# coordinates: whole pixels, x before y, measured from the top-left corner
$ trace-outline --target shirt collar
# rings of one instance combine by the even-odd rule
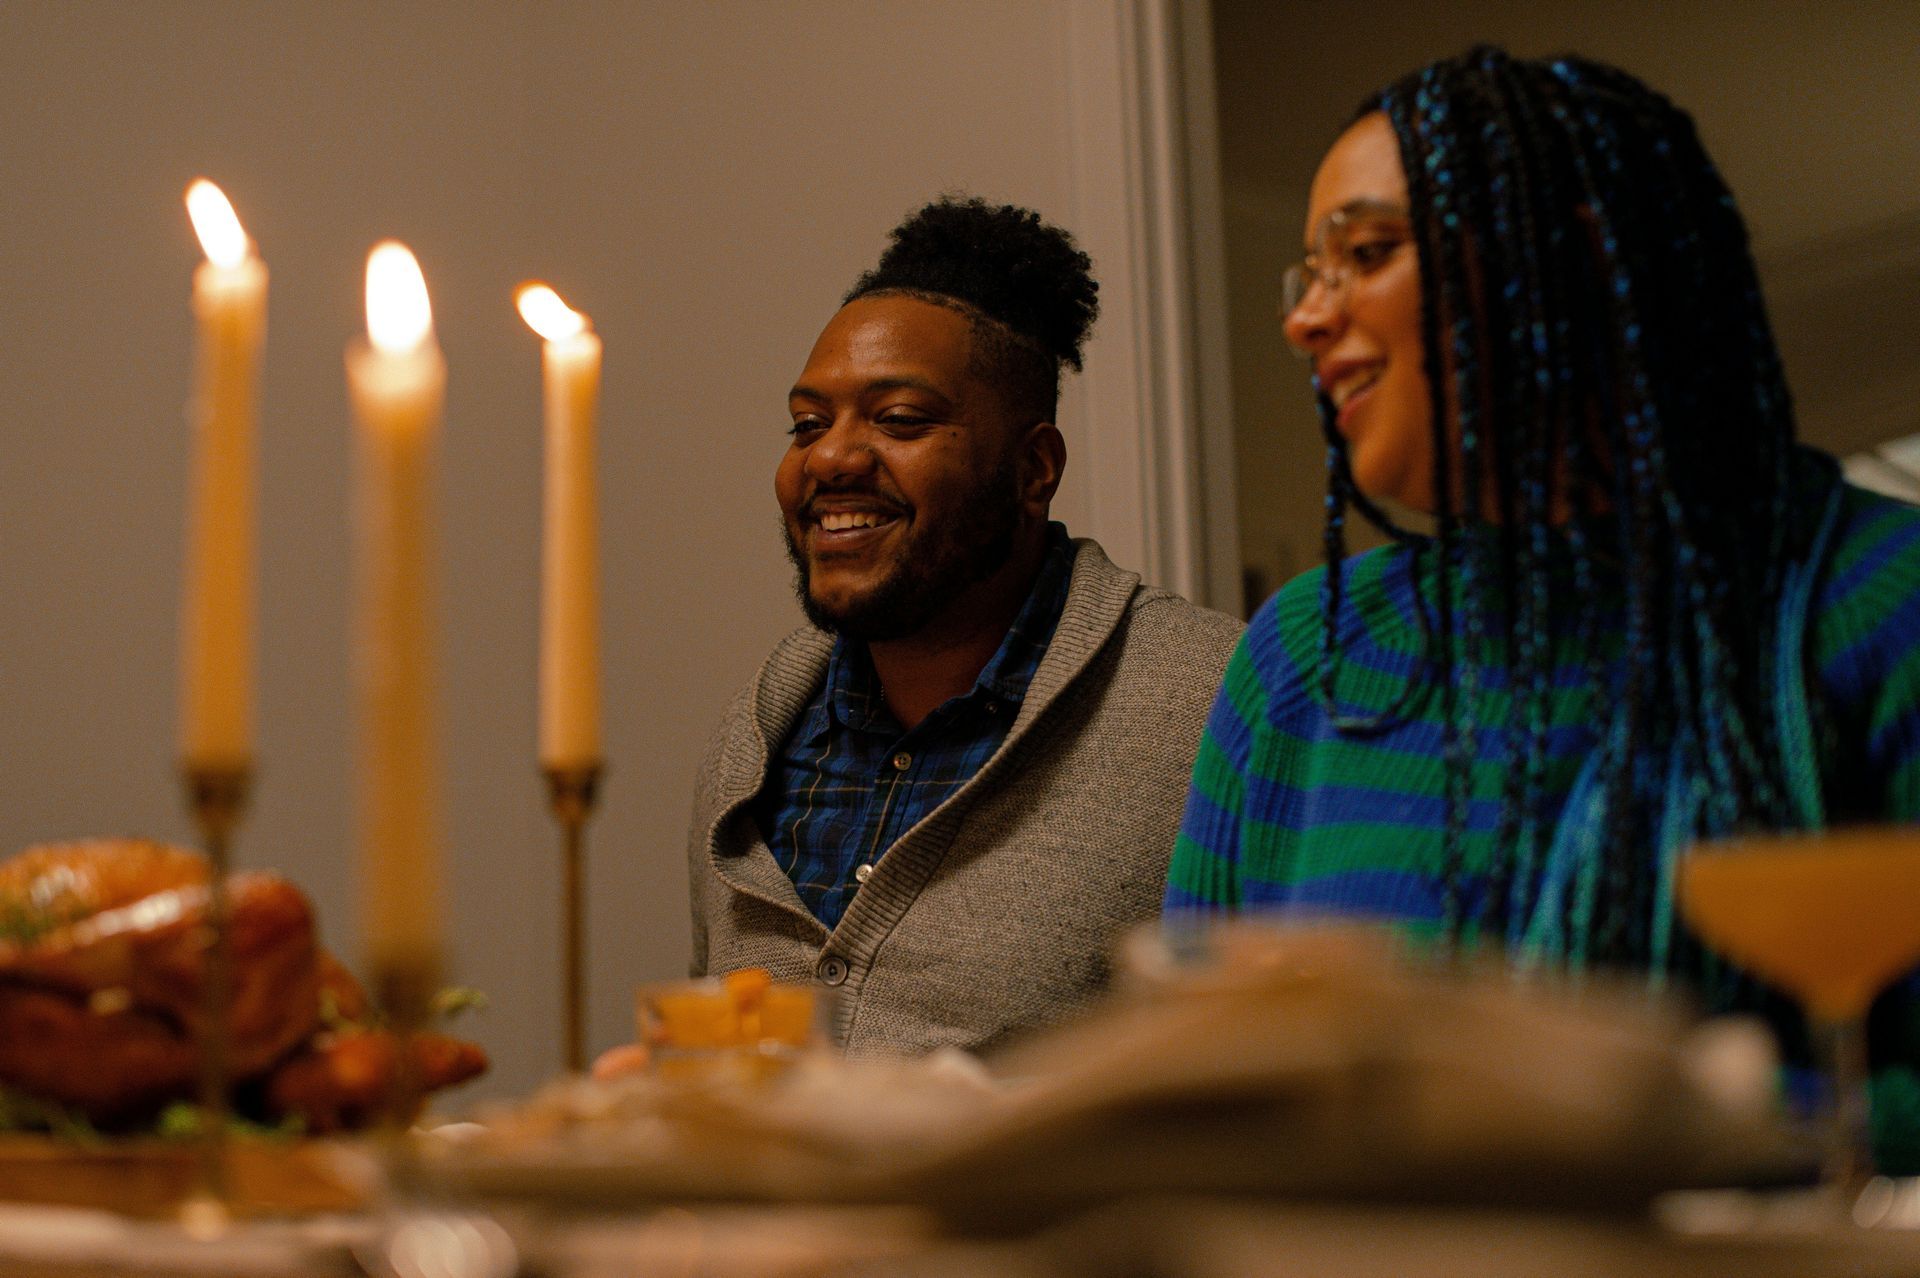
[[[1071,579],[1075,549],[1063,523],[1050,521],[1047,528],[1046,553],[1030,592],[996,652],[981,671],[967,697],[989,697],[1017,705],[1022,700],[1062,615]],[[825,675],[824,702],[828,713],[818,727],[823,732],[827,726],[826,717],[853,730],[899,732],[888,708],[865,643],[841,635],[835,642]]]
[[[884,703],[884,695],[865,643],[840,636],[836,640],[827,668],[824,700],[827,712],[819,726],[823,732],[831,721],[859,731],[899,731]]]
[[[1046,555],[1030,593],[995,653],[976,679],[972,695],[985,694],[1013,703],[1020,702],[1052,638],[1064,608],[1071,577],[1075,551],[1064,524],[1051,520],[1048,526]]]

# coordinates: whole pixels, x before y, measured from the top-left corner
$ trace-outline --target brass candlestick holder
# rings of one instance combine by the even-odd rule
[[[372,989],[376,1007],[383,1012],[394,1039],[394,1074],[382,1124],[392,1135],[403,1135],[420,1111],[425,1095],[415,1056],[414,1039],[431,1021],[434,1001],[442,974],[437,954],[427,949],[375,954],[370,959]]]
[[[563,865],[563,942],[566,1069],[576,1074],[585,1071],[585,966],[584,877],[585,828],[595,806],[602,765],[596,762],[545,767],[543,771],[548,781],[550,808],[561,828]]]
[[[187,1207],[187,1224],[197,1232],[215,1233],[224,1225],[230,1196],[225,1166],[230,1074],[230,1013],[233,979],[228,882],[231,840],[250,795],[251,769],[248,764],[212,765],[190,763],[183,768],[187,797],[208,863],[207,906],[202,930],[206,960],[203,977],[199,1091],[200,1130],[197,1192]]]
[[[418,1195],[419,1156],[408,1134],[423,1107],[426,1095],[415,1050],[415,1038],[430,1022],[442,971],[437,946],[402,948],[376,945],[368,956],[369,988],[374,1007],[382,1014],[393,1039],[392,1073],[373,1133],[392,1194],[401,1202]],[[389,1263],[380,1268],[368,1266],[368,1272],[400,1273]]]

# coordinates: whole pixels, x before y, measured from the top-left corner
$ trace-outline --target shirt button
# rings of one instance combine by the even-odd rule
[[[849,967],[845,960],[836,955],[828,955],[818,962],[816,971],[820,980],[830,986],[838,986],[845,982],[849,973]]]
[[[857,884],[864,884],[870,879],[874,867],[870,864],[861,864],[855,868],[853,876]]]
[[[905,771],[912,765],[912,758],[909,753],[902,751],[893,756],[892,765],[897,771]]]

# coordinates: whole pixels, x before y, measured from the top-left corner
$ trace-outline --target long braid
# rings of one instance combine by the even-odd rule
[[[1472,660],[1461,661],[1462,629],[1470,635],[1478,620],[1474,589],[1474,547],[1461,553],[1452,442],[1447,433],[1447,403],[1461,394],[1460,380],[1450,389],[1438,376],[1430,376],[1430,418],[1433,434],[1435,521],[1439,628],[1435,660],[1444,729],[1443,747],[1446,807],[1441,854],[1443,863],[1442,924],[1451,935],[1464,925],[1462,899],[1463,846],[1471,793],[1472,743],[1471,709],[1476,673]],[[1438,278],[1440,288],[1423,288],[1421,320],[1425,350],[1442,350],[1442,297],[1452,321],[1445,329],[1446,345],[1455,361],[1472,342],[1471,317],[1452,302],[1464,291],[1462,259],[1446,252],[1447,229],[1460,225],[1460,214],[1454,207],[1456,176],[1452,166],[1456,152],[1447,100],[1430,81],[1415,90],[1411,111],[1389,107],[1397,131],[1418,131],[1428,139],[1425,163],[1407,172],[1412,198],[1433,212],[1417,244],[1423,279]],[[1462,397],[1460,487],[1473,499],[1476,447],[1473,395]]]
[[[1352,714],[1342,708],[1337,684],[1343,655],[1338,618],[1344,593],[1345,533],[1346,512],[1351,508],[1410,550],[1417,595],[1421,554],[1420,539],[1413,533],[1394,524],[1386,513],[1360,492],[1352,477],[1344,439],[1337,432],[1331,403],[1323,395],[1318,398],[1323,432],[1327,442],[1328,489],[1324,506],[1323,546],[1326,568],[1321,587],[1322,628],[1314,690],[1336,730],[1352,735],[1365,735],[1380,731],[1396,723],[1423,684],[1417,669],[1409,674],[1399,695],[1390,705],[1372,713]],[[1416,598],[1415,615],[1422,643],[1421,660],[1430,658],[1431,632],[1426,608]]]
[[[1771,679],[1785,569],[1812,535],[1805,502],[1794,499],[1792,414],[1739,215],[1684,113],[1622,72],[1571,58],[1526,63],[1482,47],[1409,76],[1362,107],[1385,112],[1399,140],[1423,285],[1421,318],[1434,420],[1434,617],[1425,647],[1444,726],[1447,813],[1443,844],[1446,926],[1458,934],[1483,928],[1516,941],[1541,917],[1565,962],[1697,964],[1697,950],[1673,939],[1667,856],[1677,834],[1795,823]],[[1576,704],[1603,721],[1598,738],[1598,838],[1555,899],[1540,898],[1550,812],[1544,797],[1557,671],[1574,675]],[[1477,904],[1468,911],[1466,836],[1477,745],[1495,725],[1475,723],[1483,686],[1506,695],[1501,811]],[[1329,585],[1323,591],[1322,695],[1332,702],[1341,655],[1335,638],[1347,509],[1410,541],[1357,492],[1323,402],[1329,441]]]
[[[1756,695],[1765,662],[1741,659],[1736,645],[1729,641],[1730,626],[1745,621],[1767,635],[1773,609],[1755,605],[1778,592],[1778,565],[1756,556],[1763,572],[1756,581],[1738,554],[1738,526],[1754,527],[1751,514],[1712,489],[1713,477],[1724,470],[1740,474],[1739,452],[1715,459],[1702,455],[1701,440],[1685,431],[1667,430],[1651,435],[1662,512],[1678,550],[1675,613],[1692,619],[1691,644],[1675,644],[1689,659],[1700,688],[1698,711],[1703,764],[1719,800],[1715,817],[1727,826],[1745,818],[1775,825],[1785,818],[1777,752],[1763,750],[1761,737],[1770,730],[1770,699]],[[1711,411],[1701,377],[1687,374],[1726,360],[1723,353],[1710,349],[1688,354],[1678,369],[1657,367],[1662,351],[1649,351],[1645,371],[1676,388],[1670,397],[1691,422]],[[1691,229],[1675,243],[1679,251],[1662,264],[1647,292],[1668,285],[1649,305],[1672,311],[1686,296],[1671,287],[1691,263],[1707,257],[1701,235]],[[1671,164],[1672,148],[1663,137],[1655,147],[1654,167],[1668,170],[1654,186],[1677,196],[1686,175]],[[1619,147],[1610,145],[1599,152],[1617,180],[1622,175]],[[1785,498],[1777,489],[1769,494],[1771,507]],[[1672,202],[1660,212],[1671,216],[1678,206]],[[1762,476],[1747,476],[1746,491]]]
[[[1537,179],[1525,152],[1514,147],[1516,101],[1495,66],[1481,135],[1489,157],[1493,242],[1519,248],[1518,268],[1498,275],[1499,289],[1484,289],[1490,301],[1489,329],[1506,335],[1494,348],[1492,386],[1501,399],[1493,445],[1503,564],[1504,651],[1513,655],[1508,683],[1510,705],[1500,823],[1493,852],[1487,923],[1496,936],[1508,931],[1514,885],[1530,878],[1537,857],[1538,827],[1535,801],[1544,769],[1551,662],[1545,650],[1551,586],[1547,525],[1551,514],[1551,469],[1541,448],[1531,448],[1515,434],[1515,424],[1540,419],[1551,383],[1547,359],[1543,272],[1533,246],[1533,188]]]
[[[1520,168],[1518,243],[1525,260],[1532,380],[1516,389],[1513,420],[1541,423],[1539,445],[1525,450],[1526,490],[1522,506],[1533,571],[1526,573],[1528,609],[1518,628],[1528,643],[1517,659],[1528,680],[1526,765],[1511,778],[1518,793],[1507,801],[1523,811],[1508,901],[1508,939],[1517,939],[1533,907],[1546,826],[1542,809],[1552,686],[1556,675],[1552,626],[1558,602],[1551,573],[1539,571],[1552,553],[1547,531],[1557,502],[1573,516],[1566,522],[1570,583],[1574,599],[1594,599],[1597,587],[1584,516],[1595,503],[1581,480],[1589,473],[1583,454],[1585,432],[1575,427],[1576,402],[1573,395],[1574,324],[1568,303],[1569,279],[1541,262],[1564,258],[1568,231],[1563,219],[1545,216],[1540,211],[1562,207],[1562,181],[1533,99],[1505,65],[1497,63],[1504,106],[1512,123],[1514,143],[1509,151]],[[1603,673],[1594,646],[1594,610],[1579,608],[1573,649],[1585,662],[1579,720],[1590,719]]]
[[[1584,150],[1591,148],[1604,156],[1613,142],[1604,126],[1581,133],[1587,122],[1563,101],[1555,100],[1549,109],[1575,144],[1571,149],[1584,207],[1590,211],[1613,332],[1618,429],[1609,440],[1626,459],[1624,500],[1617,511],[1627,588],[1627,666],[1621,704],[1609,742],[1607,836],[1601,860],[1583,876],[1569,931],[1589,948],[1575,951],[1576,960],[1616,961],[1628,957],[1627,922],[1647,824],[1644,808],[1655,779],[1647,774],[1645,745],[1660,741],[1657,705],[1670,674],[1667,620],[1674,610],[1668,587],[1689,575],[1690,544],[1677,544],[1675,565],[1662,562],[1662,524],[1680,522],[1661,473],[1666,468],[1656,404],[1640,349],[1641,320],[1621,254],[1618,230]]]
[[[1528,678],[1525,764],[1516,804],[1524,808],[1515,882],[1530,883],[1540,859],[1544,825],[1541,801],[1545,778],[1554,665],[1552,622],[1556,604],[1549,532],[1556,502],[1567,500],[1556,488],[1556,437],[1575,437],[1563,417],[1567,407],[1555,374],[1555,341],[1565,342],[1553,321],[1558,275],[1540,262],[1540,247],[1552,252],[1562,246],[1562,228],[1554,224],[1548,244],[1541,246],[1536,210],[1542,201],[1552,201],[1553,178],[1548,166],[1532,163],[1526,146],[1514,147],[1520,166],[1518,242],[1525,254],[1528,346],[1532,377],[1517,390],[1520,400],[1513,421],[1536,420],[1547,427],[1538,444],[1525,450],[1521,520],[1527,535],[1526,608],[1519,624],[1528,646],[1517,655]],[[1522,137],[1537,133],[1525,96],[1503,77],[1503,88],[1514,131]]]

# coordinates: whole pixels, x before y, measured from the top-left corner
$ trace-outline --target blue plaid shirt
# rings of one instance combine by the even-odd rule
[[[889,711],[865,644],[840,637],[830,658],[825,679],[771,765],[769,777],[754,806],[754,816],[777,861],[793,881],[805,905],[829,928],[835,928],[871,867],[892,844],[971,778],[1003,742],[1054,632],[1066,600],[1075,552],[1062,523],[1048,527],[1048,551],[1030,594],[1003,641],[967,693],[945,701],[908,732]]]

